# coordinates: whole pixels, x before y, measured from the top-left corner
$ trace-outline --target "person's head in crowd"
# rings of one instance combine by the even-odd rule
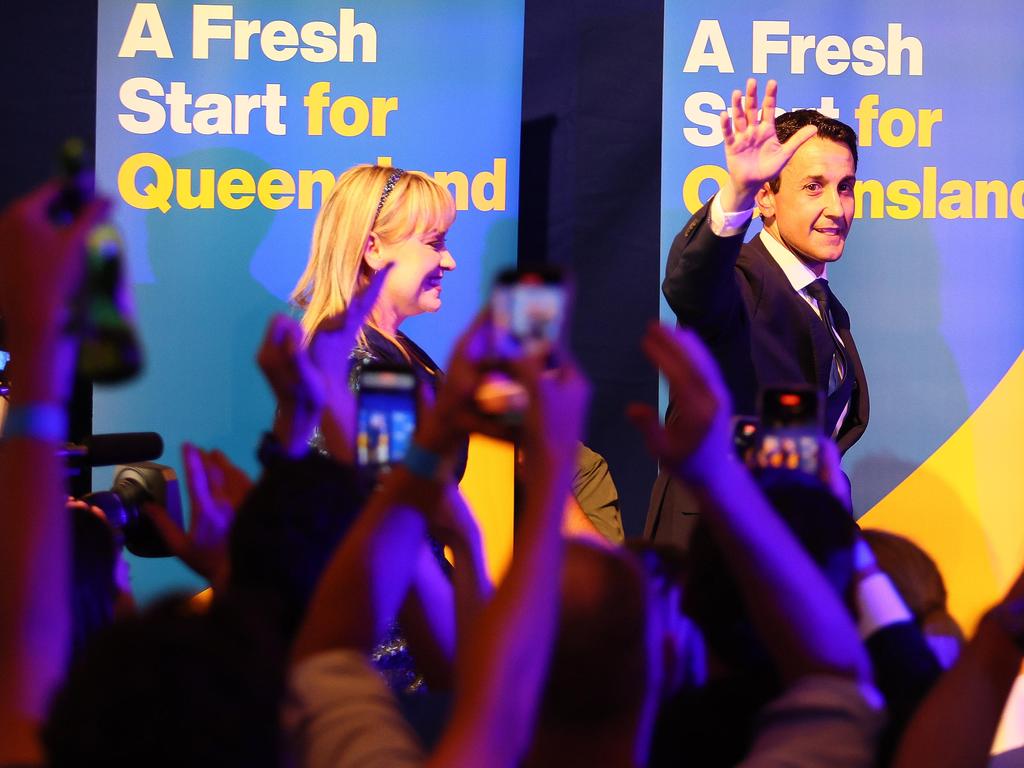
[[[446,235],[456,216],[455,204],[448,190],[424,173],[379,166],[362,165],[351,168],[340,176],[317,216],[309,261],[291,297],[305,311],[302,322],[308,340],[321,322],[347,308],[354,294],[366,285],[371,275],[387,264],[394,263],[371,315],[370,324],[386,333],[408,316],[437,311],[441,305],[441,280],[456,265],[446,246]]]
[[[580,538],[567,542],[561,578],[558,627],[528,766],[564,765],[568,755],[583,759],[579,750],[595,750],[610,766],[621,755],[635,755],[653,713],[651,703],[660,671],[660,660],[651,644],[654,630],[648,582],[641,566],[628,551],[605,548]]]
[[[923,631],[936,657],[945,668],[952,665],[965,641],[963,632],[947,608],[947,591],[941,574],[932,558],[908,538],[892,533],[875,529],[865,529],[861,534],[874,554],[880,569],[887,574]]]
[[[289,639],[296,631],[323,570],[366,499],[366,489],[353,472],[344,470],[329,459],[313,454],[300,461],[280,462],[265,471],[238,511],[229,538],[230,563],[229,593],[243,596],[273,617],[278,628]]]
[[[185,600],[169,600],[140,615],[116,622],[95,638],[76,661],[54,701],[42,735],[50,768],[87,765],[91,762],[111,768],[163,767],[256,768],[279,765],[278,716],[282,686],[280,674],[283,651],[250,611],[239,611],[221,602],[205,613],[193,613]]]

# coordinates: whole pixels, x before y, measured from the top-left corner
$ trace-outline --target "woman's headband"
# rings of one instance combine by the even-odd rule
[[[389,177],[384,187],[378,202],[375,214],[371,225],[371,229],[375,224],[387,199],[393,190],[400,178],[406,174],[406,170],[395,168],[393,172]]]

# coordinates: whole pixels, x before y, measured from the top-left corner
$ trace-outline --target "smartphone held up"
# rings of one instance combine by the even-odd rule
[[[379,364],[369,364],[362,367],[358,374],[358,385],[356,435],[356,459],[361,471],[373,478],[388,471],[393,464],[403,459],[413,438],[417,421],[416,376],[411,367]]]
[[[548,367],[557,367],[558,353],[564,346],[569,308],[568,291],[565,277],[561,270],[544,266],[504,271],[497,277],[490,299],[491,330],[490,355],[494,369],[485,379],[476,396],[477,406],[486,415],[511,423],[518,422],[527,405],[527,396],[523,387],[506,373],[510,363],[525,357],[543,357]]]
[[[748,454],[748,461],[754,469],[766,470],[770,469],[795,471],[814,476],[818,474],[820,466],[820,445],[823,438],[823,417],[820,400],[816,389],[805,387],[769,388],[762,391],[760,422],[752,450]]]

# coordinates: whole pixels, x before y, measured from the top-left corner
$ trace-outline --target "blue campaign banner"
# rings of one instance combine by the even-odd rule
[[[116,201],[115,219],[123,234],[147,363],[142,377],[125,387],[95,390],[94,432],[154,430],[166,440],[164,459],[181,477],[180,446],[183,441],[220,448],[247,471],[256,472],[255,447],[271,420],[272,400],[253,359],[267,321],[274,312],[288,311],[287,300],[307,260],[313,224],[319,206],[337,175],[354,164],[379,162],[429,173],[451,189],[460,212],[447,240],[458,267],[446,278],[441,313],[411,319],[402,329],[443,366],[456,335],[476,311],[497,270],[515,263],[517,219],[523,19],[523,0],[335,3],[313,0],[299,4],[254,0],[217,4],[99,0],[96,163],[98,186]],[[172,561],[135,562],[132,581],[143,598],[168,587],[191,587],[199,583]],[[95,472],[94,488],[110,483],[110,471]]]
[[[749,77],[778,80],[781,109],[814,107],[853,126],[860,146],[856,218],[842,260],[829,267],[829,281],[848,310],[870,389],[871,415],[866,434],[843,459],[852,482],[857,515],[884,508],[889,524],[911,531],[945,530],[950,538],[945,562],[977,556],[998,562],[999,581],[1019,564],[1024,536],[1018,522],[996,534],[995,521],[1009,519],[1003,507],[1019,509],[1020,487],[1016,470],[993,476],[989,468],[1020,459],[1021,411],[1005,393],[1020,379],[1014,372],[1024,344],[1024,315],[1019,308],[1024,279],[1024,148],[1016,138],[1024,118],[1024,105],[1016,97],[1024,68],[1019,52],[1024,26],[1016,3],[985,0],[965,11],[963,4],[916,0],[892,6],[841,2],[801,3],[789,0],[767,6],[747,0],[727,0],[713,5],[667,0],[665,9],[662,198],[662,266],[673,237],[724,177],[724,156],[718,114]],[[935,541],[932,554],[948,545]],[[972,555],[964,548],[977,539]],[[663,302],[663,318],[673,317]]]

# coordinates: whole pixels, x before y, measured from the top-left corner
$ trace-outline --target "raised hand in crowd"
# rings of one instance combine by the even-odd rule
[[[570,362],[552,375],[541,375],[539,360],[526,360],[518,374],[530,397],[522,437],[526,502],[517,532],[517,543],[510,570],[460,648],[468,652],[459,659],[455,709],[449,727],[431,763],[441,766],[516,765],[528,747],[548,664],[557,620],[559,590],[551,586],[559,582],[564,548],[561,523],[576,464],[577,443],[582,433],[589,401],[589,384]]]
[[[745,95],[734,89],[731,100],[732,116],[725,110],[720,115],[729,178],[719,193],[724,211],[743,211],[753,207],[756,193],[765,182],[777,176],[781,170],[801,145],[817,133],[815,126],[806,126],[797,131],[784,145],[778,141],[775,125],[777,82],[771,79],[767,82],[764,101],[759,110],[756,79],[750,78],[747,82]]]
[[[394,265],[390,263],[378,270],[363,289],[354,295],[346,310],[323,321],[314,331],[309,341],[308,354],[315,370],[319,372],[324,399],[324,408],[320,425],[326,450],[339,464],[354,464],[354,443],[356,411],[354,394],[351,388],[352,351],[356,347],[360,332],[376,302],[388,274]]]
[[[769,506],[745,467],[735,458],[730,439],[730,404],[728,393],[711,355],[692,331],[652,325],[644,339],[643,348],[648,357],[663,371],[679,402],[688,404],[670,424],[662,428],[654,411],[646,406],[631,406],[630,415],[644,433],[650,447],[666,467],[698,494],[706,521],[739,586],[751,616],[783,679],[790,682],[809,674],[829,674],[867,683],[871,680],[868,661],[852,621],[843,604],[789,530]]]
[[[479,319],[459,341],[435,405],[423,416],[409,457],[389,474],[345,539],[323,576],[293,650],[292,699],[299,711],[294,720],[302,724],[296,735],[304,765],[419,764],[419,751],[388,708],[381,709],[380,682],[366,677],[352,653],[365,655],[405,595],[429,520],[439,529],[452,528],[452,510],[445,510],[450,472],[445,468],[469,426],[477,420],[473,394],[484,374],[485,322]],[[539,361],[525,361],[515,373],[531,396],[522,435],[528,468],[527,500],[513,562],[505,580],[460,641],[454,715],[430,763],[440,765],[513,765],[521,757],[527,742],[553,632],[557,595],[550,587],[558,575],[562,542],[559,526],[586,406],[586,386],[575,369],[565,369],[553,378],[541,378]],[[368,694],[358,706],[351,695],[344,700],[330,700],[323,682],[330,674],[337,676],[332,691],[343,680]],[[336,760],[340,743],[349,745],[342,761]],[[343,707],[350,715],[343,721],[337,716]]]
[[[320,370],[313,365],[303,344],[303,333],[298,321],[281,314],[273,316],[268,324],[263,341],[257,355],[257,362],[276,399],[276,409],[272,432],[280,451],[288,457],[297,458],[306,454],[314,429],[318,426],[327,396],[327,385]]]
[[[163,507],[153,503],[147,504],[144,508],[172,553],[198,574],[207,579],[216,592],[226,587],[230,567],[228,553],[228,537],[235,514],[253,485],[252,480],[220,450],[206,451],[186,442],[182,447],[182,458],[190,507],[190,524],[187,532],[178,526]]]
[[[36,733],[53,690],[62,678],[70,646],[70,594],[69,531],[63,462],[57,454],[67,431],[66,405],[70,390],[74,342],[66,336],[69,300],[83,270],[86,237],[91,228],[105,216],[109,205],[99,198],[88,204],[72,224],[62,228],[50,224],[46,208],[58,191],[56,182],[39,187],[0,213],[0,312],[5,318],[12,382],[11,403],[0,444],[0,485],[4,498],[0,510],[0,763],[34,762],[42,757]]]

